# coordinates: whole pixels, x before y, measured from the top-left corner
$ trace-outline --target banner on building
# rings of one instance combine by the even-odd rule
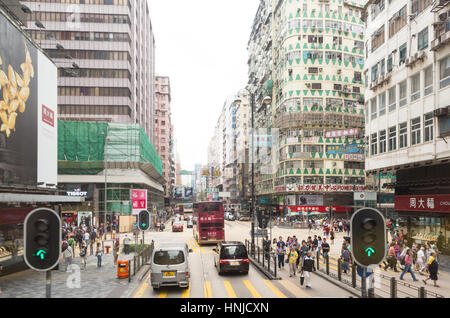
[[[375,192],[354,192],[354,200],[357,201],[377,201],[377,193]]]
[[[365,191],[366,187],[363,185],[346,185],[324,184],[315,184],[313,185],[296,185],[297,189],[296,191],[301,191],[324,192],[341,192],[349,191],[347,192],[356,191]],[[275,192],[287,192],[286,187],[287,186],[283,185],[281,186],[275,186],[274,188]]]
[[[306,215],[308,210],[312,213],[316,212],[323,213],[328,213],[327,208],[330,206],[302,206],[286,205],[283,205],[279,206],[279,211],[283,211],[284,207],[287,207],[288,211],[288,212],[299,213]],[[342,206],[331,206],[334,210],[336,212],[346,212],[346,208]]]
[[[233,168],[225,168],[224,171],[224,177],[227,178],[232,178],[233,176]]]
[[[302,206],[319,206],[323,205],[323,195],[300,195],[299,198],[299,205]]]
[[[359,152],[359,148],[357,144],[348,144],[344,145],[331,145],[326,147],[326,150],[327,154],[331,155],[338,154],[344,154],[357,153]]]
[[[189,187],[187,188],[185,188],[184,191],[184,197],[185,199],[189,199],[192,198],[193,192],[193,188]]]
[[[328,138],[344,137],[351,136],[357,136],[361,134],[361,130],[358,128],[350,128],[352,129],[338,130],[325,132],[325,137]]]
[[[131,191],[132,215],[138,215],[140,211],[145,210],[147,210],[147,190],[133,189]]]

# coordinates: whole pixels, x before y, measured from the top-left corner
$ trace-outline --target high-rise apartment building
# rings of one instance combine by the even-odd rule
[[[115,0],[77,1],[53,0],[36,0],[32,1],[23,1],[33,12],[28,22],[28,32],[45,50],[58,66],[58,119],[84,121],[103,121],[119,123],[136,123],[143,127],[150,141],[154,142],[155,66],[155,41],[147,1]],[[39,20],[45,28],[41,29],[34,24]]]
[[[161,76],[156,76],[156,86],[155,90],[156,94],[155,125],[155,147],[160,156],[163,163],[163,176],[166,181],[166,198],[170,198],[173,191],[173,187],[175,184],[175,176],[174,145],[173,139],[174,129],[171,118],[171,109],[170,105],[171,99],[171,90],[169,77]]]
[[[255,125],[257,136],[266,137],[265,145],[255,141],[255,167],[256,193],[259,204],[282,209],[286,207],[293,213],[309,210],[313,212],[326,212],[328,207],[333,207],[338,212],[346,212],[348,207],[353,206],[353,191],[366,191],[366,175],[364,169],[364,23],[361,19],[363,4],[352,1],[339,0],[303,1],[273,0],[261,0],[255,19],[248,46],[249,56],[249,75],[248,90],[254,94],[255,108]],[[272,99],[270,104],[263,103],[268,96]]]
[[[397,217],[397,222],[409,237],[408,242],[424,243],[435,242],[439,250],[449,254],[450,238],[449,226],[450,222],[450,148],[447,140],[450,135],[450,5],[450,1],[414,0],[378,0],[368,2],[365,8],[364,17],[367,26],[366,37],[367,48],[366,73],[366,141],[367,145],[366,158],[366,171],[372,174],[392,174],[396,176],[396,181],[386,185],[395,189],[395,210]]]

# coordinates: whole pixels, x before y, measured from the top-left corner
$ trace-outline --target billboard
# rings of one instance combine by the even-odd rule
[[[132,215],[138,215],[140,211],[145,210],[147,210],[147,191],[146,189],[142,190],[137,189],[133,189],[129,191],[131,191],[132,211]]]
[[[326,153],[330,155],[339,154],[350,154],[359,153],[359,148],[357,144],[348,144],[344,145],[334,145],[326,146]]]
[[[187,187],[189,188],[185,188],[184,191],[184,198],[187,199],[191,199],[193,194],[193,188],[191,187]]]
[[[300,195],[299,198],[299,205],[302,206],[322,206],[323,204],[323,195]]]
[[[0,183],[28,184],[35,185],[40,182],[57,185],[57,67],[41,52],[4,16],[0,13],[0,147],[0,170],[4,171],[0,176]]]

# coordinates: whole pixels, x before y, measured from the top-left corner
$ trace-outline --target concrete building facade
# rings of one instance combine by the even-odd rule
[[[59,68],[58,85],[58,109],[59,119],[83,121],[103,121],[119,123],[136,123],[143,127],[150,141],[154,142],[155,82],[155,41],[147,1],[116,0],[112,1],[104,0],[74,4],[61,0],[35,0],[33,1],[23,1],[33,12],[27,26],[28,32],[52,58]],[[39,29],[34,22],[39,20],[46,29]]]
[[[367,190],[364,165],[364,89],[362,72],[364,68],[364,23],[361,19],[363,4],[340,0],[302,1],[262,0],[256,15],[249,42],[249,75],[248,90],[255,95],[255,129],[266,129],[265,136],[270,139],[263,145],[257,144],[255,178],[258,204],[281,209],[286,207],[295,214],[309,209],[313,212],[325,212],[329,206],[340,212],[346,212],[346,207],[353,205],[353,192]],[[263,103],[266,96],[271,98],[271,104]]]
[[[450,134],[449,98],[450,94],[450,1],[417,0],[411,1],[402,0],[398,1],[368,1],[365,8],[364,17],[367,26],[366,37],[367,48],[366,73],[366,169],[369,174],[390,173],[396,175],[396,181],[385,185],[395,189],[395,210],[401,227],[405,229],[417,243],[439,242],[439,250],[449,253],[450,233],[449,229],[450,219],[450,150],[447,139]]]

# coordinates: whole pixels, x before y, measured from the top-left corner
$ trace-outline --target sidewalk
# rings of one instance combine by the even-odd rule
[[[72,272],[65,272],[65,264],[60,264],[59,270],[52,270],[52,298],[117,298],[128,297],[131,292],[139,283],[134,277],[130,284],[127,279],[117,279],[117,268],[113,263],[113,256],[110,250],[110,254],[104,254],[102,258],[102,267],[97,268],[97,256],[88,256],[86,269],[81,269],[81,257],[74,258],[72,264],[76,264],[72,267]],[[0,288],[2,292],[0,298],[45,298],[45,272],[39,272],[32,270],[27,270],[0,278]],[[129,255],[119,254],[119,260],[128,260],[133,258],[134,254],[130,253]]]
[[[428,291],[441,295],[445,297],[450,297],[450,272],[446,266],[440,266],[438,276],[439,280],[438,281],[439,288],[434,287],[432,281],[428,281],[426,285],[421,281],[428,276],[422,276],[417,272],[415,272],[416,278],[420,280],[414,283],[410,274],[405,274],[403,282],[399,280],[401,270],[398,266],[398,272],[396,273],[392,270],[385,271],[382,269],[377,268],[377,272],[387,277],[382,279],[380,289],[383,294],[382,297],[389,297],[389,279],[394,276],[398,281],[399,297],[401,291],[404,291],[403,295],[409,294],[413,297],[417,297],[417,293],[413,289],[402,286],[401,282],[409,284],[415,288],[424,287]],[[272,230],[273,238],[277,238],[281,236],[285,239],[289,236],[295,235],[299,241],[306,240],[308,236],[314,237],[316,235],[323,238],[323,231],[312,229],[310,233],[308,229],[281,228],[276,226]],[[336,276],[337,276],[338,259],[340,256],[341,248],[344,241],[343,237],[347,235],[346,231],[342,233],[336,232],[333,246],[328,238],[327,241],[330,245],[330,272]],[[342,274],[343,279],[351,281],[351,271],[350,275]],[[321,269],[325,269],[325,263],[323,259],[320,265]],[[358,286],[359,286],[361,278],[357,275]],[[443,259],[447,260],[445,257]]]

